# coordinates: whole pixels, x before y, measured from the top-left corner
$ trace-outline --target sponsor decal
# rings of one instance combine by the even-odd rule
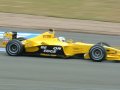
[[[40,48],[42,53],[53,54],[54,54],[58,53],[62,51],[62,47],[58,46],[41,46]]]

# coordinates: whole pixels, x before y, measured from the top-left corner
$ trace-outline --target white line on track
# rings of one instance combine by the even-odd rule
[[[5,48],[0,48],[0,52],[5,52]]]

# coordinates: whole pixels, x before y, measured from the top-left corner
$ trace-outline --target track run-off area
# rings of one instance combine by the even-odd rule
[[[96,63],[89,60],[75,59],[71,58],[71,59],[48,58],[49,57],[37,57],[21,56],[17,56],[15,57],[9,56],[4,52],[1,51],[0,54],[0,90],[120,90],[120,63],[111,62],[107,61],[99,63]],[[67,32],[56,32],[56,36],[62,36],[66,37],[67,41],[68,39],[72,39],[75,41],[80,41],[84,42],[93,43],[102,42],[100,41],[106,42],[113,46],[120,46],[120,36],[119,36],[97,35],[93,34],[75,33]],[[10,31],[17,31],[23,33],[42,33],[48,30],[36,30],[28,29],[8,28],[2,28],[1,26],[0,30],[1,32]]]

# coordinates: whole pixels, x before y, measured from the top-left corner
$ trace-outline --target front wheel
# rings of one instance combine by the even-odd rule
[[[92,47],[91,48],[89,52],[90,59],[91,59],[96,62],[100,62],[104,60],[105,60],[106,56],[106,51],[104,47],[99,45],[95,45]]]
[[[22,54],[24,49],[23,50],[23,46],[22,43],[18,40],[14,39],[14,40],[8,42],[8,44],[6,46],[6,51],[8,55],[13,56],[17,56]]]
[[[97,45],[106,46],[110,47],[111,46],[107,43],[103,42],[98,42]]]

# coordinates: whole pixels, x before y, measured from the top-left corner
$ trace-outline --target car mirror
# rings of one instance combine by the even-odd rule
[[[73,40],[71,39],[66,42],[68,43],[73,43]]]

